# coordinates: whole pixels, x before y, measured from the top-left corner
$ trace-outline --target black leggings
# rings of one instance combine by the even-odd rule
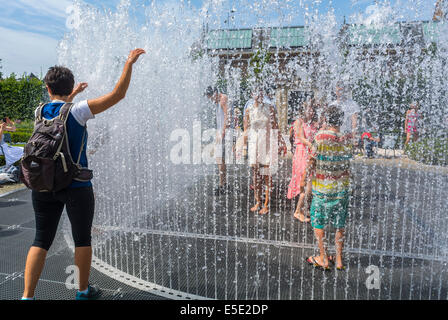
[[[33,246],[41,248],[48,251],[52,244],[55,237],[61,215],[65,206],[70,221],[75,247],[86,247],[91,246],[91,231],[94,213],[95,201],[92,187],[85,187],[81,188],[69,188],[56,193],[43,192],[43,193],[32,191],[32,202],[35,213],[36,229],[36,234]]]

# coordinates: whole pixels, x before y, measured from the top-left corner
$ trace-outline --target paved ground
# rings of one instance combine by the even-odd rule
[[[206,176],[179,195],[163,202],[160,207],[137,203],[122,203],[130,198],[128,193],[119,193],[113,196],[117,201],[98,195],[99,211],[102,217],[101,225],[97,225],[100,243],[97,247],[97,254],[110,264],[141,279],[180,291],[211,298],[228,299],[447,299],[447,274],[448,223],[447,219],[448,177],[435,172],[382,164],[385,160],[372,161],[359,161],[353,165],[355,191],[351,199],[350,214],[347,226],[346,253],[347,271],[324,273],[305,264],[304,259],[315,252],[313,232],[308,224],[301,224],[292,218],[295,203],[285,198],[291,164],[286,163],[276,177],[270,215],[262,216],[248,212],[253,200],[249,187],[247,167],[230,167],[228,174],[232,192],[218,198],[212,194],[216,184],[216,175]],[[377,266],[380,273],[380,289],[369,290],[366,285],[368,266]],[[164,199],[167,191],[162,185],[151,197]],[[198,176],[200,169],[190,168],[192,176]],[[333,237],[329,236],[329,251],[333,250]],[[127,218],[132,215],[135,221],[131,224]]]
[[[204,297],[227,299],[448,299],[448,254],[447,215],[448,181],[446,175],[360,161],[354,166],[355,192],[352,197],[346,244],[346,271],[323,272],[305,264],[304,259],[316,251],[311,227],[292,220],[294,202],[284,200],[286,175],[290,169],[287,164],[276,178],[270,215],[260,216],[249,212],[248,208],[253,201],[244,167],[236,167],[230,170],[229,175],[233,191],[230,195],[215,197],[212,192],[216,176],[207,176],[189,188],[180,196],[165,202],[162,208],[153,208],[131,226],[114,222],[117,217],[110,214],[110,220],[98,222],[94,228],[95,254],[114,268],[145,282]],[[29,191],[22,191],[0,199],[0,299],[18,299],[23,288],[23,270],[27,251],[35,233]],[[72,254],[60,232],[49,254],[38,292],[39,299],[73,299],[74,291],[65,288],[65,268],[72,263]],[[104,299],[156,299],[160,297],[124,284],[93,270],[92,279],[106,291]],[[366,287],[370,275],[369,266],[379,267],[379,289]],[[97,194],[99,203],[104,205],[104,199]]]
[[[23,184],[8,184],[4,185],[1,185],[0,188],[0,196],[17,190],[22,189],[25,187]]]
[[[34,238],[34,220],[29,191],[25,190],[0,198],[0,300],[13,300],[20,299],[23,291],[23,274],[27,252]],[[68,266],[73,264],[73,255],[72,250],[68,248],[60,230],[47,257],[46,265],[37,289],[37,299],[64,300],[74,299],[75,290],[68,290],[64,284],[68,275],[64,272]],[[92,272],[91,281],[99,285],[104,291],[103,299],[130,299],[134,300],[147,299],[161,299],[159,297],[126,285],[120,282],[105,276],[93,268]]]

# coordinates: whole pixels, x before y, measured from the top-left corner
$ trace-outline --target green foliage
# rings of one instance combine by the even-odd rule
[[[21,79],[16,79],[14,73],[11,76],[0,81],[0,117],[8,117],[12,119],[34,119],[34,111],[38,105],[44,98],[44,85],[42,81],[38,79],[25,77]]]
[[[448,138],[426,138],[408,145],[405,150],[408,155],[410,159],[430,165],[448,166]]]
[[[23,131],[21,132],[18,131],[10,133],[11,135],[11,139],[12,143],[21,143],[26,142],[31,138],[32,132],[27,131]]]
[[[267,73],[268,71],[266,67],[271,59],[271,53],[267,50],[260,48],[255,53],[251,58],[249,62],[249,64],[250,70],[254,77],[257,85],[262,83],[263,81],[268,75]]]

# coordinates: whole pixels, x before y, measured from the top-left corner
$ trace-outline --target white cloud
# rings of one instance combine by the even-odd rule
[[[56,50],[58,42],[56,39],[40,34],[16,30],[0,27],[0,43],[2,44],[0,47],[0,59],[2,59],[2,71],[4,75],[8,75],[13,72],[19,75],[23,74],[25,72],[29,73],[32,72],[37,75],[40,75],[41,69],[44,74],[49,66],[54,65],[57,61],[57,57]]]
[[[74,3],[73,1],[65,0],[38,0],[40,1],[32,0],[17,0],[13,1],[7,0],[2,0],[2,7],[9,7],[22,10],[27,14],[39,16],[45,16],[62,18],[66,18],[66,8]]]

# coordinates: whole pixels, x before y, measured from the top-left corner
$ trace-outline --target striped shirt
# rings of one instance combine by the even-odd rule
[[[313,175],[312,185],[313,195],[333,199],[340,199],[347,196],[350,186],[350,160],[352,157],[350,144],[344,142],[343,134],[328,130],[320,130],[316,135],[313,144],[313,152],[311,156],[316,160],[315,172]]]

